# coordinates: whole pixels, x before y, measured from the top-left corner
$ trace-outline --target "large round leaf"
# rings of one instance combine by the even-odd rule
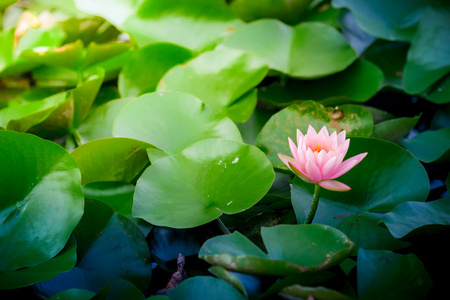
[[[422,92],[432,85],[438,80],[450,72],[450,53],[448,50],[448,44],[450,40],[450,7],[442,5],[437,7],[429,6],[423,15],[419,26],[408,53],[407,63],[406,63],[403,74],[403,83],[405,90],[409,93],[414,94]]]
[[[450,127],[439,129],[434,131],[430,130],[425,131],[410,139],[405,139],[400,143],[409,151],[419,160],[427,163],[432,162],[445,162],[450,160]]]
[[[387,140],[396,143],[398,143],[412,130],[419,120],[420,116],[414,117],[405,117],[387,120],[379,123],[374,126],[372,136],[378,138]]]
[[[230,6],[230,8],[245,21],[251,21],[262,18],[273,18],[278,19],[288,24],[297,24],[303,13],[307,8],[311,1],[311,0],[270,0],[232,0]]]
[[[83,216],[80,222],[74,231],[74,235],[77,241],[77,267],[106,274],[124,279],[131,282],[142,290],[147,289],[151,279],[152,269],[150,259],[150,252],[144,237],[138,228],[129,219],[114,212],[111,207],[106,204],[99,201],[90,199],[86,200],[85,211]]]
[[[33,135],[7,131],[0,131],[0,160],[3,171],[0,176],[0,240],[0,251],[3,255],[0,259],[0,270],[14,270],[38,265],[50,259],[63,249],[69,239],[70,235],[82,216],[84,203],[80,182],[80,172],[75,162],[68,152],[53,142],[43,140]]]
[[[431,280],[422,263],[414,254],[403,255],[384,250],[370,250],[360,249],[358,253],[357,268],[358,299],[425,299],[428,291],[432,284]]]
[[[358,60],[343,71],[327,77],[314,80],[304,80],[288,79],[285,84],[277,83],[259,89],[258,97],[262,100],[278,107],[283,107],[306,100],[314,100],[319,102],[324,105],[333,106],[353,102],[364,102],[368,100],[376,94],[380,88],[383,82],[383,73],[377,66],[366,60]]]
[[[334,28],[328,25],[321,23],[310,22],[300,24],[295,27],[291,27],[277,20],[260,20],[251,23],[244,27],[240,28],[232,35],[226,39],[222,46],[244,50],[255,53],[265,60],[271,69],[276,70],[294,77],[307,78],[316,78],[332,74],[343,70],[350,65],[353,61],[357,59],[357,54],[349,45],[343,36]]]
[[[0,289],[15,289],[35,284],[39,282],[51,279],[61,273],[68,272],[75,266],[77,258],[76,253],[76,242],[74,238],[71,238],[61,252],[51,259],[38,265],[13,271],[0,271]]]
[[[348,0],[333,0],[333,6],[340,8],[345,7],[352,11],[358,25],[365,31],[375,36],[388,40],[395,40],[410,41],[413,37],[415,33],[417,25],[423,13],[424,9],[429,2],[428,0],[414,0],[416,1],[404,0],[393,1],[387,0],[370,1]]]
[[[236,27],[242,25],[242,23],[227,6],[223,1],[197,0],[178,0],[176,4],[163,0],[147,0],[141,5],[136,13],[131,15],[123,24],[123,28],[135,38],[140,47],[155,42],[169,42],[180,45],[192,50],[200,50],[213,44],[225,36],[234,31]]]
[[[196,143],[179,153],[172,156],[159,159],[146,170],[137,182],[133,208],[133,216],[142,218],[155,225],[183,228],[193,227],[207,223],[219,217],[222,213],[229,214],[237,213],[249,208],[258,202],[270,188],[275,176],[272,166],[263,153],[256,147],[229,140],[219,139],[208,139]]]
[[[285,108],[272,116],[262,129],[256,141],[256,145],[264,151],[274,166],[279,169],[288,170],[278,157],[277,153],[290,154],[288,142],[288,136],[296,142],[296,130],[298,129],[306,133],[309,125],[313,126],[317,132],[324,126],[327,126],[329,132],[346,130],[346,136],[369,136],[373,128],[373,120],[369,111],[362,107],[355,105],[344,105],[337,108],[327,108],[320,104],[313,101],[306,101],[300,104],[294,104]]]
[[[187,300],[208,299],[227,300],[232,299],[239,300],[243,300],[247,299],[236,289],[225,281],[209,276],[195,276],[197,277],[190,278],[184,281],[175,288],[168,290],[169,299],[176,300]]]
[[[213,265],[217,265],[229,270],[250,274],[285,276],[321,270],[329,268],[346,258],[355,245],[342,233],[338,230],[325,225],[316,224],[308,225],[282,225],[261,228],[264,244],[268,251],[267,255],[238,231],[232,234],[215,237],[207,241],[200,250],[199,256]]]
[[[147,148],[155,148],[154,146],[144,142],[127,138],[107,138],[105,139],[97,139],[82,145],[76,149],[71,153],[81,170],[82,180],[83,185],[93,182],[106,181],[113,181],[132,182],[149,164],[147,153]]]
[[[381,220],[388,228],[393,236],[396,238],[402,238],[413,233],[417,229],[422,229],[427,232],[432,232],[434,228],[438,229],[442,227],[450,225],[450,196],[433,201],[427,202],[418,202],[410,201],[402,203],[397,206],[390,212],[385,215]]]
[[[221,50],[206,52],[183,65],[176,66],[163,76],[158,86],[157,90],[179,91],[189,93],[197,97],[210,106],[222,112],[227,115],[227,111],[233,106],[238,105],[240,101],[252,101],[253,105],[249,106],[249,111],[242,111],[241,114],[249,118],[256,105],[256,93],[253,98],[243,97],[248,91],[258,85],[264,78],[268,71],[268,68],[263,60],[251,53],[230,49],[223,49]],[[242,117],[238,121],[245,121]]]
[[[109,293],[106,300],[121,300],[125,299],[134,300],[144,300],[144,296],[138,288],[130,282],[123,279],[98,272],[85,270],[81,268],[75,267],[70,271],[59,275],[54,278],[44,282],[39,283],[33,287],[42,298],[47,298],[66,290],[75,289],[81,289],[90,291],[94,293],[101,292],[109,284]]]
[[[354,247],[353,242],[348,239],[346,235],[334,228],[325,225],[315,224],[310,224],[306,225],[280,225],[272,227],[263,227],[261,230],[262,237],[270,259],[288,261],[304,268],[309,268],[312,270],[319,270],[327,268],[337,264],[347,257]]]
[[[402,247],[405,243],[394,239],[387,229],[377,224],[386,212],[390,211],[397,205],[406,201],[426,201],[429,189],[429,183],[427,175],[422,165],[409,153],[398,145],[382,140],[371,138],[356,137],[351,139],[347,157],[351,157],[359,153],[368,152],[367,156],[355,167],[338,179],[352,188],[347,192],[336,192],[324,190],[320,190],[320,202],[313,222],[330,225],[342,231],[359,247],[371,249],[394,249]],[[299,222],[303,223],[310,208],[313,195],[314,185],[305,182],[297,178],[293,181],[292,196],[292,203]]]
[[[114,136],[123,137],[127,137],[139,140],[152,144],[166,152],[172,154],[180,151],[197,141],[209,138],[225,138],[233,140],[242,141],[239,131],[232,121],[191,95],[183,93],[167,92],[155,92],[157,93],[146,94],[141,96],[136,100],[125,107],[118,115],[113,125],[113,132]]]
[[[124,65],[119,75],[118,82],[118,87],[122,97],[132,97],[141,95],[141,94],[154,91],[160,79],[171,67],[184,62],[192,57],[192,53],[185,48],[169,43],[154,43],[142,48],[135,50],[128,61]]]

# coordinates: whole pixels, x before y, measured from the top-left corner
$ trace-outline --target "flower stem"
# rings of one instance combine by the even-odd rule
[[[319,198],[320,186],[317,184],[315,184],[315,186],[312,204],[311,205],[310,210],[308,214],[304,224],[311,224],[314,218],[319,202]]]

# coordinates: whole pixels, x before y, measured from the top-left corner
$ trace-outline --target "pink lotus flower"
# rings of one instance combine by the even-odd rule
[[[349,147],[350,139],[345,139],[346,135],[345,130],[338,134],[334,131],[330,136],[325,126],[317,133],[310,124],[306,135],[297,129],[297,147],[293,141],[289,138],[289,145],[293,158],[278,152],[279,159],[285,164],[298,176],[303,180],[309,183],[315,183],[326,189],[336,191],[347,191],[351,189],[349,186],[334,179],[346,173],[360,162],[367,154],[367,152],[359,154],[343,161]]]

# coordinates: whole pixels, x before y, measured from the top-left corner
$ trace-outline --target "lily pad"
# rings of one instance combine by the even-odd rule
[[[175,5],[164,0],[152,0],[148,1],[144,1],[135,14],[131,14],[123,24],[123,29],[131,35],[141,47],[151,43],[160,42],[170,42],[187,48],[193,50],[201,50],[215,45],[223,38],[236,30],[236,28],[243,24],[223,1],[195,0],[179,0]]]
[[[332,289],[320,286],[316,287],[309,287],[303,286],[296,284],[281,290],[281,294],[287,295],[294,298],[292,299],[305,299],[309,297],[313,297],[313,299],[322,300],[330,299],[341,300],[350,300],[355,298],[353,298]]]
[[[387,227],[391,233],[396,238],[401,238],[412,235],[415,232],[420,230],[428,232],[432,232],[434,228],[438,229],[450,225],[450,196],[433,201],[427,202],[405,202],[398,205],[390,212],[385,215],[381,220]]]
[[[328,226],[318,224],[308,225],[280,225],[272,227],[262,227],[262,234],[265,245],[268,250],[268,255],[236,230],[233,234],[216,237],[209,240],[200,249],[199,256],[214,265],[220,266],[228,270],[242,273],[266,275],[283,276],[313,272],[329,268],[346,258],[354,246],[342,232]],[[317,235],[323,238],[316,239]]]
[[[265,153],[276,169],[289,170],[278,157],[277,152],[286,154],[290,153],[288,142],[288,136],[296,142],[296,130],[298,129],[305,133],[309,125],[312,125],[317,131],[324,126],[327,126],[329,132],[346,130],[346,136],[368,136],[372,133],[373,123],[372,117],[369,111],[362,107],[355,105],[344,105],[337,108],[327,108],[319,103],[312,101],[306,101],[300,104],[294,104],[285,108],[272,116],[262,129],[256,141],[256,145]]]
[[[430,130],[423,132],[410,139],[405,139],[400,143],[409,151],[419,160],[426,163],[435,162],[445,162],[450,160],[450,128],[442,128],[444,129],[434,130],[435,131]]]
[[[372,137],[383,139],[396,143],[400,143],[405,136],[413,129],[419,120],[420,115],[415,117],[405,117],[388,120],[379,123],[375,125],[372,133]]]
[[[84,214],[74,231],[74,235],[77,241],[77,267],[106,274],[124,279],[131,282],[142,290],[147,289],[151,279],[152,269],[150,259],[150,252],[144,237],[138,228],[129,220],[125,217],[115,213],[109,205],[96,200],[86,200]],[[118,256],[121,260],[116,260]]]
[[[135,50],[128,61],[124,65],[119,75],[118,82],[119,91],[122,97],[134,97],[146,93],[155,91],[158,83],[165,73],[171,68],[176,65],[183,63],[192,57],[192,53],[188,49],[169,43],[154,43],[142,48]],[[145,69],[141,67],[145,65]]]
[[[342,71],[348,67],[351,63],[357,59],[357,55],[354,49],[352,49],[343,36],[334,28],[326,24],[313,22],[302,23],[294,27],[292,27],[276,20],[258,20],[238,29],[234,34],[227,38],[221,46],[249,51],[254,53],[264,59],[271,69],[275,70],[294,77],[309,79],[321,77]],[[267,36],[271,37],[269,40]]]
[[[76,242],[74,238],[70,238],[68,242],[61,252],[51,259],[38,265],[13,271],[0,271],[0,289],[15,289],[35,284],[42,281],[48,280],[59,274],[70,271],[75,266],[77,258],[76,255]]]
[[[208,269],[208,271],[217,277],[223,280],[232,286],[240,292],[243,296],[248,297],[245,288],[239,278],[231,272],[227,271],[225,268],[218,266],[212,266],[212,267]]]
[[[4,254],[0,260],[0,269],[6,271],[12,271],[22,268],[36,266],[50,259],[59,253],[64,247],[69,239],[70,235],[83,214],[83,196],[80,183],[80,172],[75,162],[68,152],[58,145],[50,141],[43,140],[33,135],[7,131],[0,131],[0,146],[2,150],[0,154],[0,160],[3,168],[9,172],[2,172],[0,183],[0,197],[2,201],[0,205],[0,237],[4,242],[0,243],[0,250]]]
[[[81,171],[82,184],[84,185],[92,182],[109,181],[131,182],[136,179],[149,164],[147,153],[147,148],[155,148],[153,145],[137,140],[126,138],[107,138],[105,139],[97,139],[82,145],[75,149],[71,154]]]
[[[355,102],[365,102],[375,95],[379,90],[383,82],[383,72],[374,64],[366,60],[358,60],[345,70],[330,76],[314,80],[305,80],[287,79],[286,84],[277,83],[261,88],[258,95],[261,100],[278,107],[283,107],[306,100],[314,100],[319,102],[324,105],[332,106]]]
[[[196,143],[172,156],[162,158],[153,163],[142,175],[136,185],[133,209],[133,216],[142,218],[152,224],[177,228],[189,228],[204,224],[214,220],[224,213],[233,214],[246,210],[258,202],[267,192],[272,184],[275,175],[272,166],[265,156],[258,148],[235,141],[222,139],[208,139]],[[170,214],[162,213],[168,211],[172,212]]]
[[[432,282],[421,261],[413,254],[403,255],[384,250],[372,250],[360,249],[358,253],[357,267],[358,299],[375,299],[379,298],[386,299],[425,299],[428,291],[432,284]]]
[[[242,141],[239,131],[233,122],[212,108],[204,104],[198,99],[190,94],[170,92],[156,92],[140,96],[124,108],[118,115],[113,125],[113,135],[117,137],[127,137],[143,141],[149,143],[170,154],[176,153],[198,141],[210,138],[224,138],[238,141]]]
[[[381,0],[377,1],[363,2],[356,0],[334,0],[333,5],[338,8],[348,8],[353,14],[358,25],[365,31],[375,36],[388,40],[411,41],[416,31],[419,22],[426,7],[430,2],[426,0],[419,0],[413,1],[403,0],[397,1]]]
[[[278,19],[288,24],[295,24],[299,22],[302,15],[312,1],[313,0],[297,0],[291,1],[267,0],[263,1],[253,0],[232,0],[229,7],[242,19],[247,22],[263,18],[269,18]]]
[[[98,293],[109,284],[110,291],[106,300],[121,300],[125,299],[136,300],[145,300],[144,296],[138,288],[129,281],[116,277],[107,275],[100,272],[90,271],[77,267],[75,267],[70,271],[59,275],[52,279],[37,284],[34,287],[37,292],[42,297],[48,298],[66,290],[73,289],[81,289],[90,291],[94,293]]]
[[[351,138],[347,157],[351,157],[359,153],[368,152],[367,157],[351,170],[338,179],[351,187],[351,191],[339,193],[321,189],[319,205],[313,222],[332,226],[342,231],[359,247],[371,249],[396,249],[404,247],[407,243],[394,239],[388,230],[377,224],[385,214],[401,203],[408,201],[425,202],[429,191],[429,182],[427,174],[422,165],[408,152],[398,145],[380,139],[357,137]],[[297,178],[293,182],[292,193],[292,203],[299,223],[303,223],[310,208],[313,196],[314,185],[305,182]]]
[[[438,80],[450,72],[450,54],[447,50],[450,39],[450,22],[448,22],[450,15],[450,7],[443,5],[439,6],[429,6],[424,13],[415,36],[408,52],[407,62],[404,69],[403,76],[403,83],[406,93],[416,94],[424,91]]]
[[[168,290],[169,299],[178,300],[187,300],[208,299],[227,300],[231,299],[240,300],[248,299],[241,294],[238,290],[226,282],[220,279],[209,276],[197,276],[183,281],[176,288]]]
[[[268,72],[268,68],[263,60],[251,53],[230,49],[222,49],[203,53],[185,64],[174,67],[163,76],[157,88],[158,91],[177,91],[189,93],[197,97],[210,106],[227,115],[229,110],[243,102],[249,101],[254,105],[244,106],[247,109],[239,112],[247,118],[239,118],[233,121],[245,121],[252,113],[256,105],[256,94],[251,97],[243,97],[247,92],[257,86],[264,78]]]

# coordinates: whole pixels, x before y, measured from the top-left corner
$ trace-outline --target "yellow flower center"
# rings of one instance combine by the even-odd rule
[[[331,145],[328,150],[323,148],[325,147],[321,144],[316,144],[318,145],[314,145],[311,147],[310,145],[310,150],[311,148],[313,152],[319,152],[323,150],[326,150],[324,151],[328,152],[332,150],[331,147]]]

